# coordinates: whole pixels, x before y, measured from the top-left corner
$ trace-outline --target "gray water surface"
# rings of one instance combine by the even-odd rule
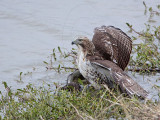
[[[85,0],[78,1],[70,0],[1,0],[0,3],[0,91],[4,92],[4,87],[1,83],[2,81],[6,81],[10,87],[14,90],[25,87],[29,83],[39,86],[43,85],[43,82],[52,83],[54,82],[65,83],[66,78],[69,73],[63,73],[59,74],[53,70],[49,71],[46,71],[46,66],[42,61],[49,61],[48,57],[52,53],[52,49],[61,46],[65,51],[70,51],[73,46],[71,46],[71,42],[78,36],[86,36],[91,39],[93,35],[93,31],[95,27],[103,25],[112,25],[121,28],[124,32],[128,32],[128,28],[125,23],[127,22],[133,25],[136,30],[139,31],[146,29],[144,23],[147,23],[150,14],[144,15],[144,8],[142,0]],[[152,94],[157,94],[150,84],[146,81],[151,78],[152,84],[160,84],[160,83],[155,82],[160,76],[158,73],[156,76],[144,76],[144,80],[142,75],[136,75],[135,78],[144,88]],[[147,5],[152,7],[156,9],[156,5],[160,4],[159,0],[149,0],[145,1]],[[159,25],[160,19],[155,16],[153,20],[157,21],[149,24],[153,25]],[[19,82],[19,76],[20,72],[23,72],[23,76],[21,82]]]

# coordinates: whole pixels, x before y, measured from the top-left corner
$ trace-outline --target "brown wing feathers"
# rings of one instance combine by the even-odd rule
[[[106,60],[110,60],[115,63],[122,69],[124,70],[128,63],[130,58],[130,56],[132,49],[132,41],[130,37],[126,35],[123,31],[118,28],[116,28],[112,26],[102,26],[99,28],[95,28],[94,35],[92,40],[94,44],[97,51],[101,53]]]
[[[117,83],[120,87],[123,92],[127,92],[129,94],[127,95],[133,96],[131,95],[136,95],[140,97],[145,98],[148,96],[148,92],[146,91],[136,82],[125,73],[123,72],[120,73],[115,71],[111,71],[111,75],[113,78]]]
[[[98,70],[102,70],[97,72],[100,72],[102,75],[102,73],[106,73],[108,68],[109,71],[107,72],[111,73],[109,75],[111,76],[106,76],[112,78],[113,81],[114,79],[114,82],[120,86],[121,90],[129,95],[129,96],[136,95],[143,98],[146,98],[148,94],[148,92],[143,89],[140,85],[126,74],[122,69],[112,62],[107,60],[93,60],[91,63],[95,65],[97,65],[102,68],[105,68],[103,69],[96,69]]]
[[[93,37],[92,42],[94,43],[96,51],[97,51],[102,55],[104,60],[95,60],[91,61],[93,65],[93,63],[99,65],[104,68],[110,69],[110,74],[114,81],[115,82],[118,84],[123,92],[127,92],[130,95],[135,95],[145,98],[148,94],[140,85],[131,78],[123,71],[127,65],[129,61],[131,52],[132,50],[132,41],[130,37],[126,35],[123,31],[118,28],[116,28],[112,26],[102,26],[99,28],[95,28],[95,33]],[[102,70],[101,71],[103,74]]]

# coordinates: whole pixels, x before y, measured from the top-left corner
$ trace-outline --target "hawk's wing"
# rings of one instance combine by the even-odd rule
[[[136,95],[143,98],[146,98],[148,94],[138,83],[131,78],[119,67],[114,63],[110,61],[106,60],[94,60],[96,61],[92,61],[91,63],[95,70],[99,72],[108,78],[109,81],[113,81],[113,83],[115,83],[120,86],[120,87],[122,91],[127,93],[129,96]],[[108,81],[105,82],[108,83]]]
[[[94,35],[92,40],[95,46],[97,52],[98,51],[101,55],[102,53],[103,58],[107,60],[110,60],[117,64],[122,70],[124,70],[128,63],[130,58],[130,56],[132,49],[132,41],[130,37],[126,35],[123,31],[118,28],[116,28],[112,26],[103,26],[95,28]]]

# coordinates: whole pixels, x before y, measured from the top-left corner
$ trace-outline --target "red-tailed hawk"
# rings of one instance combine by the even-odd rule
[[[114,88],[115,85],[117,85],[120,87],[121,91],[126,93],[130,96],[135,95],[144,98],[146,98],[148,94],[142,87],[131,78],[117,65],[113,62],[108,60],[103,60],[103,58],[101,56],[97,55],[95,51],[95,47],[92,41],[89,41],[89,39],[85,37],[83,38],[79,38],[76,40],[72,42],[72,44],[76,44],[78,48],[78,52],[77,61],[78,68],[80,72],[86,80],[88,80],[96,89],[100,89],[99,83],[100,84],[107,84],[109,88]]]
[[[130,58],[130,56],[132,49],[132,41],[130,37],[126,35],[123,31],[118,28],[116,28],[112,26],[103,26],[95,28],[94,33],[92,40],[93,43],[95,47],[96,54],[104,60],[108,60],[113,62],[119,66],[122,70],[124,70],[128,63]],[[77,80],[80,76],[81,79],[83,77],[79,71],[80,70],[77,70],[75,71],[69,75],[67,79],[67,83],[70,82]]]

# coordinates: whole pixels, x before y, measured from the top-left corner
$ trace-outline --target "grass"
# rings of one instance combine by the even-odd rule
[[[2,119],[8,120],[15,119],[26,120],[30,119],[39,120],[39,119],[44,120],[75,120],[75,119],[79,120],[83,119],[84,120],[102,120],[111,118],[118,119],[146,119],[150,120],[153,119],[157,119],[160,114],[160,103],[156,102],[154,103],[150,101],[143,102],[134,97],[132,98],[124,97],[123,94],[109,90],[105,85],[101,91],[96,91],[92,88],[86,89],[86,85],[81,92],[73,90],[72,92],[58,88],[53,92],[52,88],[53,86],[48,85],[49,88],[40,87],[38,88],[34,87],[30,84],[23,89],[18,89],[17,92],[13,93],[10,90],[10,94],[6,95],[5,96],[1,94],[1,98],[0,103],[1,112],[4,115]]]

